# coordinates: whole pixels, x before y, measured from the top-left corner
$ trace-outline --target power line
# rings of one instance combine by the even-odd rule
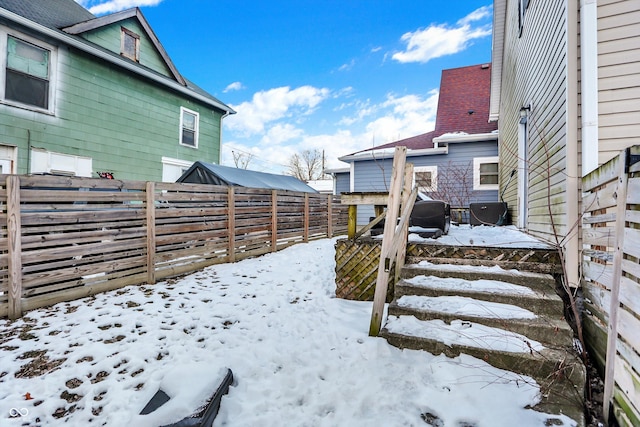
[[[288,169],[289,165],[285,165],[269,160],[264,160],[253,153],[233,146],[229,144],[223,144],[222,147],[229,150],[233,153],[235,151],[248,155],[252,156],[251,161],[255,160],[261,163],[268,165],[276,165]]]

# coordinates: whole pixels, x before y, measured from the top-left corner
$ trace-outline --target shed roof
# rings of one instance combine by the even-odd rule
[[[267,173],[225,166],[198,161],[193,164],[176,182],[236,186],[255,188],[283,190],[312,193],[317,193],[317,191],[302,181],[292,176]]]
[[[433,139],[445,134],[461,133],[472,134],[484,134],[493,132],[498,129],[497,122],[489,122],[489,115],[491,80],[491,64],[480,64],[451,69],[447,69],[442,71],[435,128],[433,131],[370,148],[361,152],[391,148],[398,146],[405,146],[410,150],[428,149],[434,147]]]

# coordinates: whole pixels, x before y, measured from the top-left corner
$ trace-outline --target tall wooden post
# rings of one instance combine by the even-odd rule
[[[272,253],[277,251],[277,245],[278,223],[277,197],[277,190],[272,190],[272,207],[271,230],[271,249]]]
[[[7,177],[6,185],[7,195],[7,229],[8,251],[8,315],[9,319],[14,320],[22,316],[22,290],[21,237],[20,193],[20,178],[14,174]]]
[[[349,240],[354,240],[356,235],[357,221],[357,205],[348,205],[348,228],[347,232]]]
[[[235,192],[233,186],[229,186],[228,189],[228,252],[228,256],[229,262],[235,262],[235,227],[236,229],[235,220]]]
[[[304,227],[303,236],[303,240],[305,243],[309,241],[309,222],[310,224],[309,217],[310,214],[309,209],[309,194],[305,192],[304,197],[304,222],[303,229]]]
[[[400,238],[402,243],[397,253],[395,266],[394,283],[398,283],[400,276],[401,270],[404,265],[404,260],[405,262],[408,234],[409,223],[402,229],[402,235]],[[413,188],[413,181],[414,165],[410,163],[405,165],[404,182],[402,197],[402,207],[403,211],[408,204]]]
[[[618,184],[616,190],[616,220],[615,225],[616,247],[613,259],[613,271],[611,283],[611,289],[607,335],[607,343],[605,365],[604,387],[603,396],[603,414],[606,422],[609,423],[609,410],[613,396],[615,381],[615,364],[617,351],[618,335],[618,317],[620,309],[620,301],[619,297],[620,289],[620,282],[622,275],[622,261],[624,257],[624,243],[625,229],[628,177],[625,167],[627,165],[629,153],[627,149],[620,154],[620,160],[618,163]]]
[[[147,283],[152,284],[156,283],[155,268],[156,239],[155,226],[155,182],[146,182],[146,222],[147,234],[146,238],[147,248]]]
[[[333,235],[333,222],[332,224],[333,219],[332,204],[333,195],[329,194],[327,198],[327,213],[328,217],[327,224],[327,237],[332,239]]]
[[[385,221],[376,285],[374,300],[369,333],[370,336],[378,336],[381,327],[382,319],[388,284],[389,276],[389,271],[385,265],[385,261],[393,244],[392,240],[395,233],[397,218],[398,218],[403,180],[403,173],[405,168],[406,158],[406,147],[398,145],[395,149],[387,207],[387,213]]]

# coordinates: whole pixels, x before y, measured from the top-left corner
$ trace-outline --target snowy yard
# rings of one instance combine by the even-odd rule
[[[334,297],[334,240],[324,239],[234,264],[217,265],[185,277],[148,286],[130,287],[81,300],[29,312],[19,321],[0,320],[0,426],[43,426],[65,424],[76,426],[155,426],[172,423],[195,411],[215,389],[222,369],[231,368],[236,379],[223,401],[214,426],[429,426],[450,427],[543,426],[547,416],[526,408],[537,403],[538,388],[527,378],[491,367],[483,361],[464,355],[453,359],[412,350],[398,350],[383,339],[367,337],[372,303],[340,300]],[[151,415],[137,415],[160,387],[173,399]],[[10,418],[11,408],[19,409],[26,416]]]

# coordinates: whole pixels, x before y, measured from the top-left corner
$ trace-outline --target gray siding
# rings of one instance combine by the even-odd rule
[[[640,142],[640,1],[598,0],[598,83],[599,113],[598,117],[599,131],[599,164],[604,163],[619,154],[620,150]]]
[[[350,192],[350,172],[340,172],[335,174],[335,194],[338,195],[345,192]]]
[[[438,193],[426,193],[434,198],[447,201],[454,207],[468,207],[469,203],[498,201],[499,196],[497,190],[473,190],[473,158],[498,156],[498,149],[496,141],[484,141],[482,142],[465,142],[449,144],[449,154],[442,154],[423,156],[410,156],[411,152],[408,153],[407,162],[412,163],[414,167],[427,166],[437,166]],[[354,192],[370,192],[389,191],[392,165],[392,159],[377,159],[375,160],[360,160],[355,162],[354,171]],[[365,225],[373,215],[373,206],[358,206],[358,225]]]
[[[500,115],[500,138],[501,184],[506,183],[512,170],[518,168],[518,129],[520,107],[532,103],[528,121],[529,178],[528,183],[528,230],[533,234],[550,241],[554,240],[550,210],[558,233],[565,236],[568,229],[566,194],[567,190],[567,108],[568,78],[576,80],[576,75],[568,77],[567,50],[567,12],[565,1],[556,0],[549,2],[530,2],[525,18],[521,36],[518,25],[518,1],[507,1]],[[512,208],[511,212],[514,222],[519,214],[517,207],[517,184],[515,179],[505,191],[505,199]],[[576,161],[577,153],[571,153],[572,159]]]

